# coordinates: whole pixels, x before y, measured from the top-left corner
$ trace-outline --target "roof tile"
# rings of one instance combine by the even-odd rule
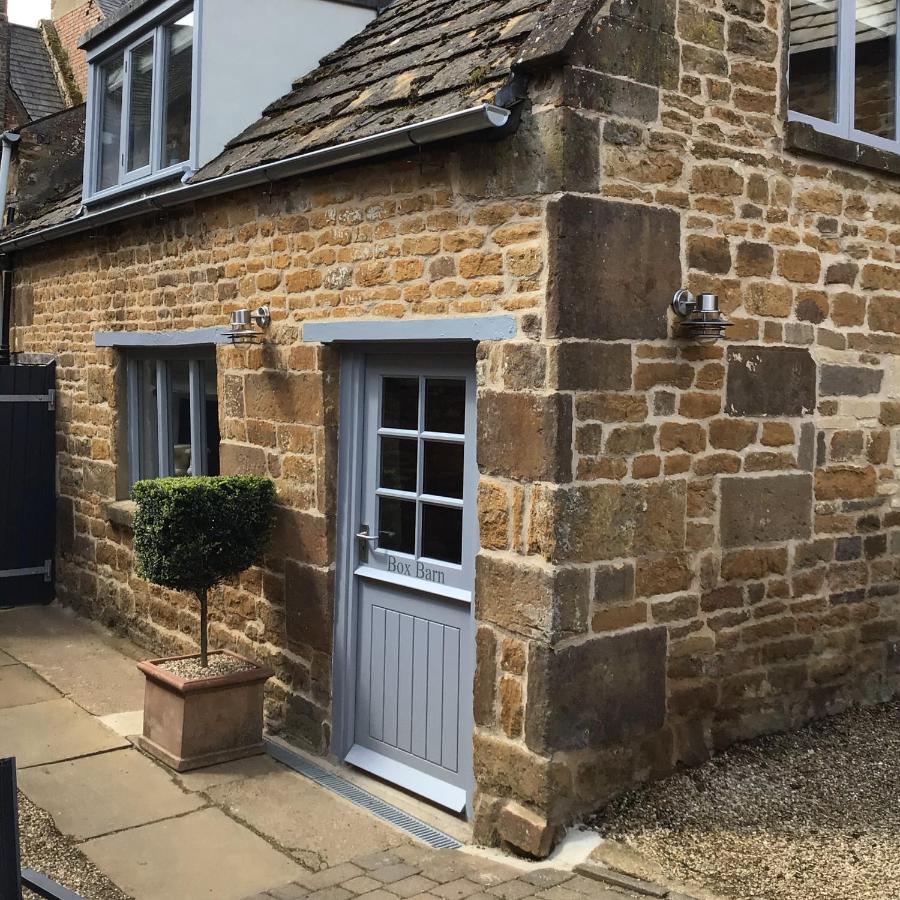
[[[66,107],[55,77],[49,56],[38,29],[15,24],[9,24],[9,79],[14,92],[32,120],[58,112]]]

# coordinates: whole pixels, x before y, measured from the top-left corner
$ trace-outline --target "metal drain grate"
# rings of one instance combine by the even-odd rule
[[[264,742],[269,755],[330,791],[365,809],[424,843],[436,849],[458,849],[463,845],[451,836],[429,825],[360,788],[335,773],[330,772],[299,754],[282,741],[275,738],[265,738]]]

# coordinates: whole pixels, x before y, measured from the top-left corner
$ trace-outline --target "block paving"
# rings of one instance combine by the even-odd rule
[[[633,880],[640,890],[631,892],[567,870],[548,868],[537,868],[529,871],[459,851],[435,851],[423,846],[409,844],[386,853],[370,854],[319,872],[306,874],[285,885],[253,895],[245,900],[363,900],[522,900],[533,897],[537,900],[621,900],[651,896],[682,900],[690,899],[659,886]]]

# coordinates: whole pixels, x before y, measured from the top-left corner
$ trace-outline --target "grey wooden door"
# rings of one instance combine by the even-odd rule
[[[412,356],[406,360],[368,357],[364,385],[360,512],[355,538],[354,586],[357,629],[357,653],[354,740],[347,761],[454,810],[465,809],[472,782],[472,721],[474,556],[477,550],[474,364],[470,358]]]

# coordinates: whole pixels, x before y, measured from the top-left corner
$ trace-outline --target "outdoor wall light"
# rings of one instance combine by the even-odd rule
[[[262,339],[262,330],[268,327],[271,323],[270,308],[266,305],[262,305],[252,312],[248,309],[240,309],[233,312],[231,316],[230,327],[226,334],[232,344],[256,343]]]
[[[679,331],[681,335],[702,344],[710,344],[725,337],[725,330],[733,325],[720,311],[718,295],[711,293],[701,293],[697,298],[687,289],[681,289],[674,294],[671,307],[680,318]]]

